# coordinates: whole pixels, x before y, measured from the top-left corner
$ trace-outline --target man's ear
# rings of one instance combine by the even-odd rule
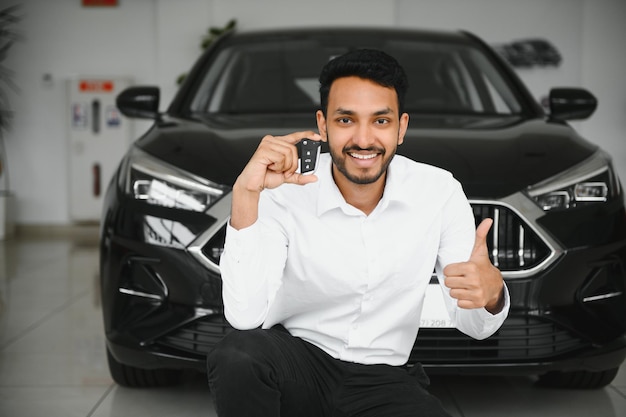
[[[403,113],[400,118],[399,129],[398,145],[402,144],[404,140],[404,137],[408,128],[409,119],[409,115],[407,113]]]
[[[316,111],[316,117],[319,134],[321,135],[322,139],[323,142],[327,142],[327,128],[325,116],[321,110]]]

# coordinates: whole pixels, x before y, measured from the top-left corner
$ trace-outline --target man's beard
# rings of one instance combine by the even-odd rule
[[[331,157],[334,164],[341,173],[350,181],[356,184],[362,185],[374,183],[385,174],[391,161],[395,155],[397,150],[397,146],[387,155],[385,148],[372,147],[363,149],[353,146],[343,148],[341,154],[337,155],[331,146],[329,146]],[[357,152],[360,151],[371,151],[379,153],[383,161],[380,170],[372,174],[365,172],[360,175],[348,172],[345,162],[347,158],[352,158],[349,155],[350,152]],[[330,138],[328,138],[329,145],[331,141]]]

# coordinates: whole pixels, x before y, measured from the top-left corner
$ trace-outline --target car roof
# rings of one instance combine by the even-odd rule
[[[280,28],[247,30],[237,29],[233,30],[231,34],[236,40],[247,41],[257,40],[262,41],[266,41],[272,38],[296,38],[300,37],[305,38],[310,37],[319,38],[339,36],[361,37],[365,39],[388,38],[402,38],[436,42],[447,42],[469,44],[476,44],[476,37],[470,33],[464,30],[444,30],[376,27],[317,27]]]

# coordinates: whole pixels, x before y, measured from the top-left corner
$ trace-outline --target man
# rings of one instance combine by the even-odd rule
[[[508,294],[499,271],[489,261],[485,239],[492,222],[488,219],[475,230],[473,214],[459,183],[448,172],[395,155],[407,129],[409,117],[403,110],[407,81],[402,67],[393,58],[380,51],[358,50],[329,61],[320,75],[321,110],[316,113],[319,132],[299,132],[280,137],[265,136],[233,187],[231,217],[221,263],[225,316],[236,330],[225,337],[208,356],[209,382],[219,416],[447,416],[438,400],[424,390],[429,381],[419,364],[409,369],[405,365],[417,334],[425,291],[436,268],[449,314],[460,330],[476,338],[486,338],[500,328],[509,308]],[[323,154],[316,175],[298,175],[296,143],[303,138],[327,141],[331,155]]]

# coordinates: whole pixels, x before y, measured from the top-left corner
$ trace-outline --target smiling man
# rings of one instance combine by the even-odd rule
[[[509,309],[508,293],[499,271],[490,263],[485,239],[492,223],[488,219],[475,229],[472,211],[459,183],[446,171],[395,155],[408,127],[409,117],[403,110],[407,81],[403,70],[396,60],[380,51],[358,50],[329,61],[320,75],[321,110],[316,113],[319,132],[299,132],[280,137],[266,136],[234,184],[231,215],[221,266],[225,315],[235,330],[227,335],[208,356],[208,377],[218,416],[448,416],[438,400],[427,392],[428,379],[420,365],[405,367],[418,332],[424,297],[434,268],[437,273],[448,313],[459,330],[481,340],[498,330]],[[322,155],[316,175],[298,175],[296,143],[304,138],[327,141],[331,153]]]
[[[332,168],[333,177],[337,186],[346,200],[368,215],[379,202],[384,190],[387,169],[404,137],[408,124],[408,114],[400,112],[399,104],[390,108],[389,104],[398,102],[395,89],[381,86],[374,81],[353,76],[347,76],[335,80],[330,89],[326,112],[317,111],[317,122],[319,130],[324,140],[328,141],[333,163]]]

